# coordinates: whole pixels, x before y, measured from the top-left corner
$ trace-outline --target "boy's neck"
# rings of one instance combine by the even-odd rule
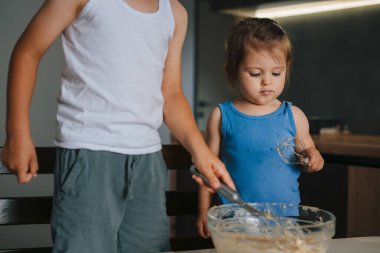
[[[159,0],[124,0],[130,7],[138,11],[149,13],[153,13],[156,12],[159,8]]]

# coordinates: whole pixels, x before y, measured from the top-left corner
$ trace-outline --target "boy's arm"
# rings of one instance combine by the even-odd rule
[[[30,133],[30,128],[29,111],[39,63],[43,55],[59,35],[75,18],[85,4],[87,0],[47,0],[33,18],[21,36],[16,44],[12,54],[9,67],[7,93],[6,128],[6,141],[3,148],[1,156],[1,160],[11,171],[16,172],[19,183],[26,183],[30,181],[32,177],[37,175],[38,166],[36,154]]]
[[[162,87],[162,91],[164,98],[164,121],[174,135],[178,140],[192,155],[193,162],[197,167],[208,179],[213,189],[219,188],[219,183],[218,178],[225,182],[229,186],[234,188],[232,181],[222,162],[215,156],[207,146],[201,134],[198,129],[191,109],[183,93],[181,85],[181,55],[182,47],[185,37],[187,26],[187,13],[183,6],[176,0],[171,0],[172,9],[174,14],[175,24],[175,28],[174,35],[170,44],[168,54],[165,62],[163,82]],[[200,178],[193,177],[200,185],[204,185]]]
[[[292,111],[294,118],[296,126],[296,137],[304,142],[306,147],[306,153],[310,160],[306,169],[306,171],[311,172],[318,171],[322,169],[324,165],[324,160],[316,148],[313,140],[309,132],[309,125],[308,120],[306,116],[302,111],[302,110],[295,106],[292,106]]]

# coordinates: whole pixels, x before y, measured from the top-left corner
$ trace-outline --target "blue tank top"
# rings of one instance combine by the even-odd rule
[[[237,190],[243,199],[248,202],[272,202],[298,204],[300,203],[300,196],[298,186],[298,179],[300,171],[297,165],[286,164],[277,152],[276,147],[280,139],[294,137],[296,133],[295,123],[291,109],[291,103],[284,101],[278,109],[272,113],[260,116],[251,116],[238,111],[230,100],[218,105],[221,111],[221,138],[220,155],[237,187]],[[222,203],[230,203],[227,199],[221,197]]]

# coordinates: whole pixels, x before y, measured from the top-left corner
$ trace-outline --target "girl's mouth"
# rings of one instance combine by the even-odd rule
[[[261,94],[265,96],[268,96],[272,94],[274,92],[271,90],[264,90],[260,91]]]

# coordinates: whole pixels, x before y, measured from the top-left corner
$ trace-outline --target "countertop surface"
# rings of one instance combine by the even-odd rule
[[[380,158],[380,135],[361,135],[353,134],[347,135],[337,134],[333,134],[329,135],[328,134],[324,135],[314,135],[312,136],[316,146],[321,153],[352,156],[364,157],[375,158]]]
[[[380,253],[380,237],[376,236],[374,237],[357,237],[353,238],[335,239],[332,240],[328,249],[326,253]],[[177,253],[181,252],[186,253],[217,253],[215,249],[204,249],[206,250],[184,251],[177,251]],[[168,252],[171,253],[176,253],[174,252]]]
[[[327,253],[380,253],[380,237],[356,237],[354,238],[334,239],[332,240],[328,250]]]

